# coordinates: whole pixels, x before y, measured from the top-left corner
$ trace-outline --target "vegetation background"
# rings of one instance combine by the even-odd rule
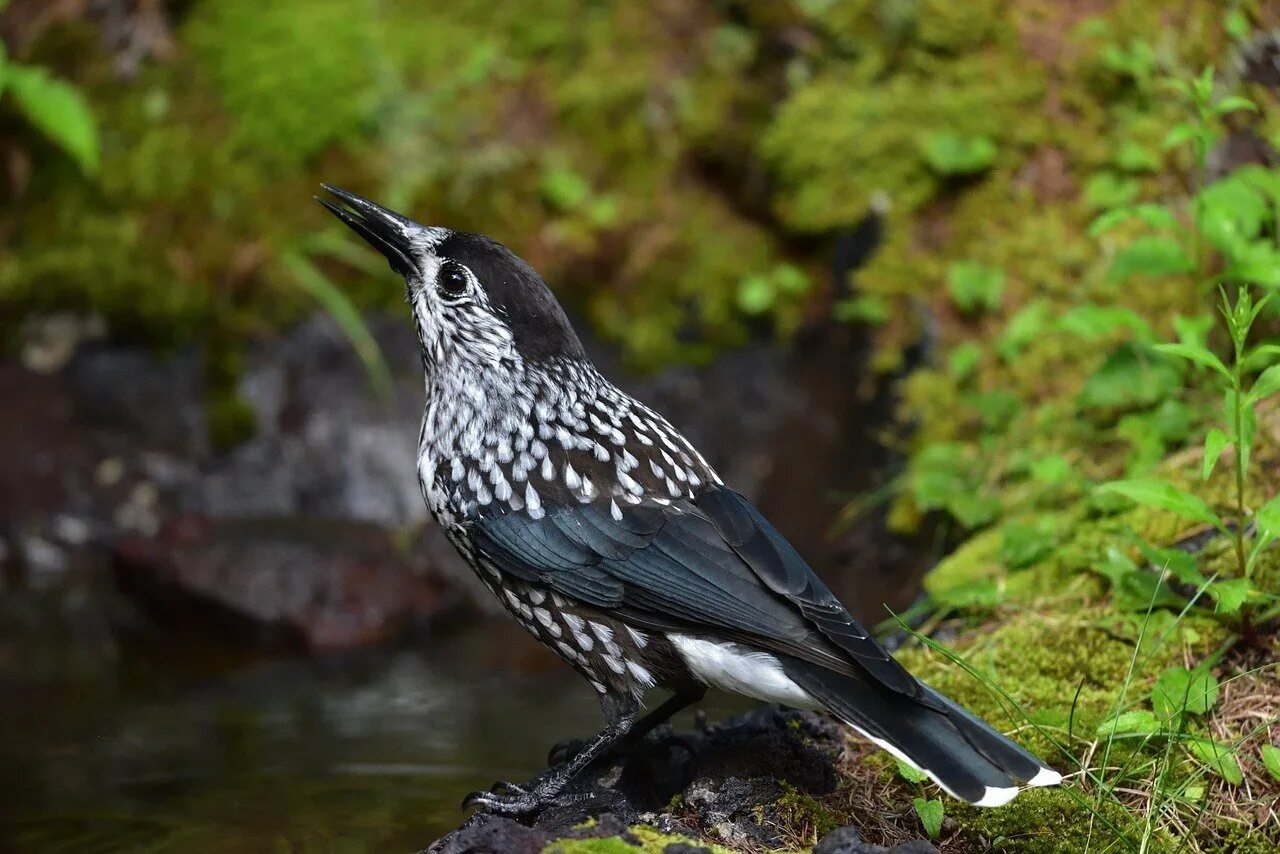
[[[986,811],[941,802],[936,790],[854,745],[837,793],[790,804],[782,838],[800,848],[852,817],[883,843],[928,833],[948,850],[1272,852],[1280,848],[1280,555],[1280,408],[1280,154],[1280,8],[1260,0],[864,0],[446,3],[399,0],[56,0],[0,1],[0,326],[8,356],[33,368],[52,317],[89,337],[143,346],[160,355],[199,351],[198,386],[211,453],[230,453],[261,429],[242,385],[246,353],[321,309],[343,330],[375,388],[389,389],[394,372],[362,318],[400,302],[384,271],[309,199],[322,179],[439,223],[498,236],[540,270],[577,317],[633,372],[709,364],[763,339],[786,352],[815,325],[845,324],[872,354],[846,380],[849,399],[863,400],[868,383],[892,389],[895,415],[879,431],[899,460],[873,491],[849,500],[844,523],[878,513],[891,538],[927,540],[938,561],[902,622],[919,631],[901,652],[913,669],[1068,772],[1068,786],[1027,792],[1008,808]],[[857,270],[830,281],[832,246],[877,244]],[[22,587],[22,550],[4,549],[9,583]]]

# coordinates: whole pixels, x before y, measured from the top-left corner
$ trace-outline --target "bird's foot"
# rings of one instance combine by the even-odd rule
[[[543,804],[535,791],[530,791],[514,783],[498,781],[487,791],[476,791],[469,794],[462,800],[462,809],[466,810],[472,807],[479,807],[485,811],[508,815],[520,815],[532,812]]]

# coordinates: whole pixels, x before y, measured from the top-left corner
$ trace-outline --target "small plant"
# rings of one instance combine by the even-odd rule
[[[747,276],[739,282],[737,296],[738,307],[743,313],[751,315],[760,315],[769,311],[785,300],[799,297],[808,291],[811,285],[809,278],[798,267],[782,262],[766,273]]]
[[[945,806],[941,799],[932,799],[916,796],[913,800],[913,806],[916,814],[929,838],[936,839],[940,836],[945,812]],[[929,779],[925,773],[907,764],[901,760],[895,760],[899,776],[910,783],[918,785],[926,783]]]
[[[71,83],[52,77],[45,68],[7,61],[3,43],[0,43],[0,97],[11,103],[30,125],[69,155],[86,175],[97,174],[100,162],[100,150],[97,124],[82,94]],[[0,9],[8,4],[0,1]]]
[[[936,840],[940,835],[945,812],[943,802],[939,799],[927,799],[916,796],[913,800],[914,809],[928,837]]]
[[[993,311],[999,308],[1005,281],[1005,273],[998,268],[990,267],[975,261],[956,261],[950,265],[947,275],[948,290],[955,305],[963,312],[970,313],[977,311]]]
[[[1128,710],[1109,718],[1097,727],[1096,735],[1110,739],[1139,738],[1145,743],[1155,739],[1169,739],[1182,746],[1190,756],[1200,762],[1209,770],[1233,784],[1239,784],[1243,779],[1232,746],[1187,733],[1185,728],[1190,718],[1207,715],[1218,702],[1219,682],[1206,666],[1202,665],[1194,670],[1179,666],[1168,667],[1158,678],[1149,696],[1152,710]]]
[[[1148,345],[1147,350],[1182,360],[1208,373],[1222,397],[1221,423],[1209,429],[1204,439],[1202,476],[1207,481],[1225,450],[1231,449],[1234,465],[1231,513],[1224,515],[1195,494],[1158,478],[1128,479],[1103,485],[1102,491],[1122,495],[1138,503],[1168,511],[1196,523],[1213,527],[1231,540],[1235,561],[1235,578],[1205,579],[1192,560],[1168,556],[1167,569],[1182,583],[1198,586],[1203,583],[1219,614],[1240,616],[1241,627],[1248,635],[1252,617],[1245,605],[1265,598],[1252,584],[1253,571],[1261,552],[1280,537],[1280,496],[1257,509],[1250,524],[1247,491],[1251,453],[1257,432],[1256,404],[1280,391],[1280,365],[1273,364],[1280,351],[1274,343],[1250,344],[1250,333],[1271,297],[1254,298],[1252,287],[1270,284],[1280,273],[1280,257],[1266,227],[1280,199],[1280,180],[1272,172],[1243,171],[1200,190],[1191,200],[1191,228],[1183,227],[1169,210],[1150,204],[1110,211],[1094,223],[1093,233],[1102,233],[1125,221],[1138,220],[1161,233],[1142,236],[1116,254],[1110,273],[1115,280],[1137,274],[1162,275],[1197,273],[1204,268],[1207,247],[1217,248],[1224,262],[1225,272],[1205,282],[1218,285],[1219,309],[1232,350],[1226,362],[1207,345],[1208,326],[1181,319],[1175,323],[1179,342]],[[1215,99],[1212,70],[1208,69],[1194,79],[1173,84],[1189,106],[1190,118],[1169,132],[1165,147],[1190,146],[1199,169],[1204,170],[1209,149],[1219,140],[1221,119],[1232,112],[1254,109],[1252,103],[1236,95]],[[1123,574],[1114,555],[1101,571],[1112,576],[1114,588]]]
[[[937,173],[944,176],[967,176],[985,171],[994,163],[997,153],[996,145],[990,138],[983,136],[964,136],[953,132],[945,131],[928,134],[921,142],[921,150],[926,163]]]

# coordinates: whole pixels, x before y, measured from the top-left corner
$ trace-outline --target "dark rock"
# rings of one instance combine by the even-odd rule
[[[776,847],[783,843],[769,821],[771,805],[786,793],[786,785],[816,797],[834,790],[836,779],[834,764],[842,739],[842,732],[819,715],[770,707],[739,716],[709,730],[674,738],[669,727],[660,728],[638,749],[598,760],[545,809],[525,821],[552,839],[575,837],[582,830],[576,826],[597,817],[591,835],[624,836],[627,826],[641,820],[662,832],[696,837],[704,835],[717,842],[735,846]],[[474,833],[475,817],[436,845],[457,844]],[[666,808],[677,794],[683,807],[673,816]]]
[[[511,854],[538,854],[553,838],[550,834],[527,826],[507,817],[479,814],[470,819],[456,831],[442,838],[427,849],[430,854],[497,854],[502,851]]]
[[[238,391],[252,411],[255,434],[221,454],[211,447],[206,426],[206,359],[197,347],[168,357],[91,338],[65,345],[69,360],[61,372],[46,374],[0,364],[0,445],[19,448],[0,465],[0,528],[20,571],[41,584],[53,583],[86,552],[102,567],[113,561],[123,589],[154,613],[231,619],[236,636],[317,647],[381,641],[443,602],[491,612],[500,608],[430,522],[416,482],[416,440],[423,396],[417,340],[404,316],[389,314],[366,318],[391,368],[394,388],[384,399],[372,394],[364,369],[334,321],[320,315],[248,348]],[[840,507],[813,508],[813,496],[875,487],[864,479],[885,461],[870,432],[888,415],[881,399],[857,400],[848,379],[867,356],[865,344],[846,326],[807,331],[793,352],[761,341],[724,355],[705,367],[678,367],[645,377],[626,376],[601,344],[588,344],[602,367],[635,395],[668,413],[738,490],[760,499],[761,507],[816,565],[834,567],[830,585],[874,620],[882,615],[881,602],[905,608],[916,585],[918,554],[889,542],[880,527],[850,526],[836,539],[828,535]],[[178,543],[172,533],[193,518],[210,519],[205,535]],[[378,543],[372,553],[380,568],[348,537],[331,542],[330,527]],[[392,538],[420,542],[408,557],[387,545]],[[67,542],[62,518],[78,519],[79,542]]]
[[[203,397],[204,384],[201,361],[193,350],[171,357],[162,357],[137,349],[96,345],[79,351],[64,373],[75,399],[79,416],[96,429],[125,434],[138,445],[169,450],[197,458],[208,452]]]
[[[856,828],[850,826],[836,829],[822,838],[813,848],[813,854],[937,854],[937,849],[933,844],[923,840],[913,840],[890,847],[877,845],[865,842]]]
[[[362,523],[294,520],[213,521],[188,515],[169,524],[156,538],[126,538],[116,547],[113,568],[119,588],[147,606],[157,620],[174,623],[200,622],[222,628],[229,638],[319,649],[350,647],[386,640],[409,623],[429,619],[456,602],[429,564],[398,553],[384,529]]]
[[[686,843],[672,843],[663,848],[663,854],[712,854],[712,850],[704,846],[693,845]]]
[[[867,844],[863,841],[859,830],[851,825],[834,830],[827,834],[814,846],[813,854],[873,854],[873,852],[883,851],[882,847]]]

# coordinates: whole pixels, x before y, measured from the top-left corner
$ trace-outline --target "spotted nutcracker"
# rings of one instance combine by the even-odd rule
[[[909,674],[848,612],[793,548],[748,500],[724,484],[699,452],[661,415],[621,391],[596,370],[546,283],[526,262],[489,237],[419,224],[355,194],[325,186],[336,200],[320,203],[385,256],[404,279],[422,353],[427,393],[416,466],[424,499],[448,538],[506,609],[532,634],[585,677],[598,693],[606,727],[565,764],[528,789],[502,783],[463,802],[510,814],[531,812],[559,794],[578,771],[626,737],[635,738],[702,697],[709,686],[797,708],[826,710],[896,757],[924,772],[951,795],[981,806],[1002,806],[1024,786],[1056,785],[1061,777],[1002,734]],[[639,719],[643,696],[654,686],[674,692],[661,706]]]

